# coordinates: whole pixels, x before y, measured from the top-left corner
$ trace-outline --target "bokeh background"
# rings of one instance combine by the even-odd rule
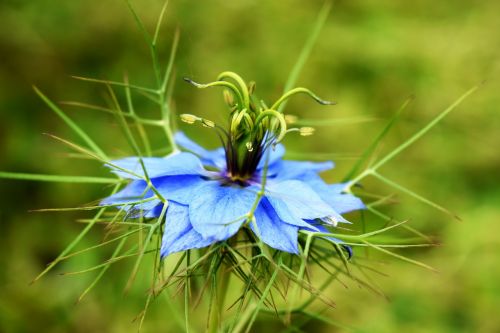
[[[385,175],[443,205],[462,217],[462,223],[405,195],[397,194],[398,204],[389,210],[391,216],[406,220],[441,243],[442,247],[402,253],[438,268],[438,274],[390,258],[379,267],[387,276],[376,276],[375,283],[388,295],[386,299],[354,286],[347,289],[340,285],[330,292],[338,307],[326,313],[329,318],[364,332],[500,332],[500,268],[498,257],[500,246],[500,151],[500,80],[500,4],[497,0],[453,1],[338,0],[335,5],[298,83],[340,104],[327,109],[299,96],[288,105],[288,112],[309,119],[371,118],[369,122],[339,123],[318,127],[314,137],[287,139],[289,157],[306,159],[335,158],[338,167],[324,177],[338,182],[408,96],[416,96],[397,126],[384,142],[382,153],[402,142],[471,87],[486,80],[485,84],[437,127],[381,170]],[[110,0],[94,1],[2,0],[0,10],[0,171],[74,175],[107,176],[106,170],[97,163],[68,157],[69,150],[42,133],[51,133],[71,140],[76,137],[35,95],[31,87],[35,85],[56,101],[74,100],[105,104],[104,87],[70,79],[71,75],[120,80],[126,72],[133,83],[148,85],[154,83],[148,50],[124,1]],[[126,295],[122,292],[131,264],[113,266],[94,290],[78,305],[73,304],[94,275],[62,276],[58,274],[94,265],[106,259],[110,251],[96,251],[63,264],[33,286],[27,283],[74,238],[82,227],[76,220],[90,216],[86,213],[36,213],[29,210],[51,207],[71,207],[94,201],[110,191],[105,186],[42,183],[0,180],[0,332],[125,332],[137,330],[132,321],[144,305],[148,276],[140,276],[135,287]],[[181,81],[184,75],[206,83],[223,70],[232,70],[257,83],[257,94],[268,102],[277,98],[322,5],[322,1],[218,0],[172,0],[161,35],[160,51],[165,61],[176,26],[180,28],[181,38],[175,68],[174,105],[176,112],[201,114],[213,120],[223,119],[223,101],[214,90],[199,91]],[[112,116],[65,106],[68,113],[113,156],[132,154]],[[144,332],[177,332],[171,310],[160,299],[152,307],[145,322]],[[151,31],[163,3],[159,1],[134,1],[137,9]],[[206,129],[182,126],[189,134],[214,148],[217,139]],[[260,332],[277,331],[283,328],[264,317],[256,327]],[[97,227],[81,244],[88,247],[100,241],[105,233]],[[395,192],[374,180],[365,184],[376,193],[387,194]],[[343,331],[312,322],[305,331]],[[156,110],[138,100],[136,107],[145,115],[154,115]],[[155,148],[165,145],[160,135],[152,134]]]

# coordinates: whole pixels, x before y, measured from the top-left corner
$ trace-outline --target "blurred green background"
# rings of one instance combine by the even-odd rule
[[[373,118],[368,122],[317,127],[316,135],[307,138],[287,137],[289,157],[310,159],[325,155],[335,158],[338,167],[324,176],[331,181],[339,181],[409,94],[416,97],[397,126],[384,142],[383,151],[387,151],[410,136],[472,86],[486,80],[486,84],[424,138],[384,167],[382,173],[460,215],[462,223],[401,193],[396,197],[401,204],[390,208],[390,215],[409,222],[444,244],[439,248],[402,252],[439,269],[438,275],[390,258],[377,267],[388,275],[377,277],[375,283],[386,293],[388,300],[352,285],[348,290],[339,285],[331,293],[338,306],[324,315],[363,332],[500,332],[500,282],[499,247],[500,159],[500,80],[500,4],[497,0],[455,1],[338,0],[298,83],[310,88],[324,98],[337,100],[339,105],[325,109],[300,96],[288,104],[287,112],[308,119]],[[68,158],[68,149],[42,133],[50,133],[75,141],[75,135],[36,97],[30,86],[35,85],[56,101],[73,100],[105,105],[104,87],[70,79],[69,74],[120,81],[126,72],[134,83],[148,85],[154,83],[148,50],[123,0],[92,1],[2,0],[0,10],[0,171],[74,175],[107,176],[106,170],[96,162]],[[73,305],[82,290],[92,281],[93,274],[61,277],[58,273],[77,270],[97,264],[109,257],[109,251],[96,251],[59,266],[38,283],[28,286],[32,278],[74,238],[82,226],[74,221],[91,215],[86,213],[36,213],[29,210],[51,207],[73,207],[104,197],[110,189],[100,185],[74,185],[0,180],[0,332],[135,332],[137,326],[131,322],[143,307],[148,280],[146,264],[136,286],[125,296],[123,290],[131,265],[115,265],[81,304]],[[178,113],[194,113],[219,121],[225,111],[220,95],[212,90],[200,91],[182,82],[183,75],[207,83],[223,70],[232,70],[257,83],[257,95],[270,102],[277,98],[322,5],[322,1],[218,0],[203,1],[171,0],[161,38],[160,52],[166,60],[176,26],[182,35],[175,70],[174,107]],[[67,111],[109,153],[117,157],[132,154],[112,116],[66,106]],[[170,310],[160,298],[149,311],[144,332],[177,332]],[[134,1],[137,9],[151,31],[163,3],[159,1]],[[202,138],[208,147],[216,147],[216,138],[206,129],[181,126],[193,137]],[[366,181],[367,190],[389,195],[393,190],[375,181]],[[100,241],[105,233],[97,227],[80,246],[90,246]],[[143,115],[156,115],[156,110],[139,99],[136,106]],[[262,319],[255,330],[266,332],[282,329]],[[305,330],[337,331],[314,322]],[[162,135],[153,135],[155,148],[163,148]]]

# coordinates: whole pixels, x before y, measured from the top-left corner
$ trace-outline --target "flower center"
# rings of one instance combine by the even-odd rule
[[[262,140],[254,140],[251,144],[251,149],[246,139],[235,140],[235,143],[230,138],[226,147],[225,148],[226,153],[227,177],[234,182],[245,182],[255,176],[255,173],[258,167],[264,151],[265,149]]]
[[[212,121],[189,114],[181,114],[181,120],[189,124],[200,123],[205,127],[214,129],[217,133],[225,150],[226,164],[226,179],[234,183],[245,184],[253,177],[255,177],[262,158],[267,149],[278,143],[290,132],[299,132],[300,135],[307,136],[312,134],[314,129],[310,127],[296,127],[288,128],[288,124],[295,122],[297,117],[286,117],[282,111],[285,101],[295,94],[307,94],[321,104],[334,104],[321,99],[306,88],[295,88],[285,93],[270,107],[263,101],[255,97],[255,83],[246,84],[240,76],[232,72],[222,72],[215,82],[204,84],[197,83],[188,78],[184,79],[198,88],[206,88],[218,86],[223,88],[224,99],[230,111],[227,128],[221,127]]]

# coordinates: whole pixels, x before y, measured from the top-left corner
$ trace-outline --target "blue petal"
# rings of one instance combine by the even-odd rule
[[[302,219],[314,220],[314,219],[337,215],[339,215],[326,203],[325,203],[313,189],[303,182],[295,180],[287,180],[282,182],[272,184],[270,183],[266,188],[266,196],[280,217],[285,215],[287,210],[296,217]]]
[[[189,220],[189,210],[188,206],[178,204],[172,201],[171,200],[167,209],[166,218],[162,240],[161,250],[160,252],[162,258],[172,253],[192,249],[205,247],[215,242],[215,239],[204,238],[194,230]]]
[[[213,237],[217,240],[224,240],[235,234],[246,219],[247,215],[250,211],[256,199],[256,193],[248,188],[244,188],[236,186],[223,186],[216,181],[208,181],[198,188],[189,205],[189,216],[194,229],[204,237],[209,238]]]
[[[187,137],[183,132],[180,131],[175,133],[174,138],[175,142],[180,146],[185,149],[190,151],[195,154],[200,156],[204,156],[207,152],[207,150],[196,143]]]
[[[298,254],[298,227],[282,222],[272,207],[267,200],[263,200],[259,205],[255,212],[255,221],[257,228],[255,227],[254,222],[250,223],[251,228],[258,237],[266,244],[273,248],[290,253]]]
[[[207,181],[199,176],[195,175],[183,175],[181,176],[173,176],[161,177],[152,179],[152,183],[161,195],[168,200],[172,200],[182,204],[186,205],[190,203],[192,199],[194,194],[198,187]]]
[[[272,166],[278,164],[276,163],[280,162],[283,157],[285,153],[285,149],[283,145],[281,144],[277,144],[277,145],[269,147],[266,151],[264,151],[261,159],[257,167],[257,170],[260,170],[264,168],[266,164],[266,159],[269,158],[268,164],[268,168],[272,168]],[[269,154],[269,157],[267,157],[267,154]]]
[[[351,194],[345,193],[341,193],[346,185],[342,183],[334,184],[326,184],[319,175],[313,173],[309,173],[302,176],[301,180],[306,183],[315,190],[322,199],[333,207],[336,212],[342,214],[356,210],[365,209],[366,207],[362,201],[357,197]]]
[[[147,189],[147,182],[140,180],[130,182],[130,183],[122,190],[102,200],[100,204],[103,205],[110,205],[140,201],[152,196],[152,192]]]
[[[314,174],[328,170],[332,169],[334,167],[334,163],[330,161],[320,162],[296,161],[284,160],[274,166],[272,171],[277,174],[277,179],[284,180],[289,180],[294,179],[301,180],[301,178],[310,174]]]
[[[338,213],[342,214],[357,210],[365,209],[366,207],[362,201],[362,200],[355,196],[351,194],[329,194],[319,193],[323,200],[331,205]]]
[[[264,197],[260,202],[264,202],[272,209],[273,209],[279,218],[286,223],[289,224],[300,227],[310,228],[314,228],[307,222],[302,219],[289,209],[287,205],[282,201],[276,198],[273,200],[273,204],[269,201],[268,197]],[[260,191],[261,187],[254,186],[255,191]]]
[[[138,181],[133,181],[122,190],[121,191],[102,200],[100,204],[103,205],[115,205],[120,204],[119,208],[126,212],[128,217],[135,218],[142,216],[149,218],[156,217],[160,214],[155,214],[155,209],[159,204],[161,207],[161,201],[157,199],[152,199],[152,200],[140,203],[136,203],[136,202],[151,198],[154,196],[153,192],[147,188],[146,182],[140,180]]]
[[[216,167],[220,169],[226,169],[225,151],[222,147],[214,150],[208,150],[202,147],[190,139],[182,132],[177,132],[174,137],[177,144],[183,148],[199,156],[203,164],[209,166]]]
[[[330,189],[338,194],[341,194],[343,192],[346,185],[346,183],[337,183],[335,184],[330,184],[328,185]]]
[[[132,218],[140,218],[138,217],[152,218],[159,217],[161,213],[161,208],[163,207],[163,203],[160,200],[156,199],[133,206],[128,210],[127,217]]]
[[[351,194],[345,193],[344,195],[342,192],[346,184],[334,184],[328,185],[316,174],[310,173],[302,177],[302,180],[314,189],[316,193],[338,213],[342,214],[357,210],[365,209],[366,207],[361,199]]]
[[[147,157],[142,159],[148,175],[151,178],[166,176],[181,175],[202,175],[206,173],[199,159],[193,154],[183,152],[168,156],[164,158]],[[118,169],[110,165],[113,172],[121,177],[129,179],[139,179],[144,176],[144,171],[141,165],[138,157],[129,157],[123,159],[112,161],[113,164],[121,168],[129,171],[135,174],[135,175],[129,173]]]

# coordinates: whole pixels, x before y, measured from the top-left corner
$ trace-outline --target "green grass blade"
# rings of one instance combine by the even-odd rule
[[[437,272],[437,270],[430,266],[423,263],[403,256],[387,250],[369,242],[365,240],[362,240],[362,242],[375,249],[381,252],[397,258],[399,259],[418,266],[425,268],[434,272]]]
[[[161,26],[163,22],[167,7],[168,7],[169,2],[170,1],[166,0],[160,12],[160,13],[156,26],[154,34],[152,41],[152,44],[155,45],[157,44],[159,33]]]
[[[180,36],[180,32],[179,29],[176,29],[173,40],[169,57],[169,59],[164,75],[161,88],[160,88],[163,93],[165,93],[168,82],[171,77],[174,63],[176,57],[179,41]]]
[[[366,209],[383,220],[387,221],[387,223],[391,223],[394,222],[394,219],[371,206],[369,204]],[[411,227],[406,224],[402,224],[401,226],[405,229],[419,237],[429,242],[432,242],[432,239],[428,236],[424,234],[416,229]]]
[[[107,85],[110,96],[114,105],[116,111],[115,113],[130,145],[133,149],[135,153],[138,158],[145,177],[144,177],[151,189],[163,203],[167,201],[157,190],[152,183],[149,177],[147,169],[142,158],[142,154],[136,141],[132,133],[124,116],[121,108],[117,98],[111,86]]]
[[[150,143],[147,134],[143,125],[138,119],[136,115],[134,106],[130,89],[129,87],[125,87],[125,94],[128,113],[122,112],[122,117],[125,117],[129,115],[132,115],[136,127],[144,147],[146,156],[152,156]],[[128,83],[128,79],[126,76],[124,82]]]
[[[50,208],[34,210],[36,212],[43,212],[64,211],[70,211],[91,210],[95,210],[99,209],[103,207],[120,207],[124,205],[134,205],[146,202],[152,201],[158,199],[155,197],[151,197],[146,199],[136,201],[132,201],[125,203],[127,204],[122,203],[112,204],[107,205],[89,206],[76,207],[64,208]]]
[[[173,136],[171,126],[172,110],[170,106],[170,102],[171,94],[173,90],[173,83],[167,88],[170,78],[171,80],[174,63],[176,56],[179,40],[180,33],[178,28],[174,34],[174,38],[172,44],[168,63],[164,73],[163,80],[159,88],[160,92],[159,97],[161,115],[163,123],[163,128],[168,141],[172,151],[178,151],[178,148]]]
[[[294,87],[303,68],[314,46],[323,27],[325,23],[331,8],[331,1],[326,1],[319,13],[314,26],[306,42],[301,51],[297,60],[292,69],[284,87],[284,91],[285,93]],[[287,103],[285,100],[280,106],[278,110],[280,112],[283,110]]]
[[[372,175],[386,184],[402,192],[407,194],[424,203],[430,206],[447,214],[452,216],[460,221],[460,218],[455,214],[443,207],[418,194],[387,178],[376,172],[372,172]]]
[[[129,291],[137,275],[139,268],[144,256],[147,252],[147,248],[152,240],[154,234],[160,226],[165,216],[168,205],[165,204],[162,209],[161,213],[156,223],[152,225],[148,233],[144,242],[143,248],[139,250],[139,253],[135,263],[131,274],[126,285],[125,291]]]
[[[245,333],[249,333],[256,319],[259,312],[260,308],[263,304],[265,300],[268,296],[269,295],[274,284],[274,282],[278,276],[279,269],[277,268],[272,275],[269,280],[263,292],[261,297],[259,299],[248,323],[247,326]]]
[[[66,183],[76,183],[99,184],[115,184],[122,181],[120,179],[114,178],[95,177],[77,176],[50,175],[42,174],[12,173],[14,172],[0,172],[0,178],[9,179],[23,180],[34,181],[53,182]]]
[[[345,177],[343,181],[344,182],[348,181],[358,173],[363,165],[373,153],[379,145],[381,141],[387,134],[390,130],[397,122],[399,120],[400,116],[405,109],[413,98],[414,97],[409,97],[403,104],[399,109],[393,116],[387,124],[375,139],[365,151],[357,162],[350,171]]]
[[[145,39],[149,46],[152,46],[153,44],[150,34],[147,31],[143,23],[138,14],[132,5],[131,1],[130,0],[126,0],[127,5],[134,18],[135,21],[139,29],[143,34]]]
[[[47,105],[51,109],[80,137],[97,155],[106,160],[107,156],[88,135],[70,118],[56,105],[47,97],[36,87],[33,87],[36,93]]]
[[[84,148],[77,145],[67,140],[58,137],[53,135],[47,134],[49,136],[65,144],[74,149],[99,161],[103,163],[119,170],[137,178],[146,180],[145,179],[145,177],[139,175],[127,169],[122,168],[112,162],[102,158],[100,156],[96,155],[93,153]]]
[[[128,87],[132,89],[148,93],[151,93],[156,95],[158,92],[157,90],[149,88],[136,85],[128,84],[121,82],[117,81],[103,80],[99,79],[82,77],[78,76],[71,76],[72,78],[83,81],[97,83],[114,86],[124,87]]]
[[[113,263],[113,260],[116,258],[123,247],[128,237],[124,237],[116,247],[111,257],[107,262],[109,262],[108,264],[103,267],[99,273],[92,282],[82,293],[79,297],[77,301],[77,303],[81,302],[81,301],[99,281]]]
[[[33,279],[31,283],[33,283],[37,281],[53,268],[57,264],[75,247],[92,228],[100,217],[105,211],[107,208],[105,207],[100,210],[97,213],[94,217],[91,223],[89,223],[71,243],[61,252],[57,258],[53,261],[37,276]],[[115,187],[112,193],[113,195],[118,190],[119,186],[115,186]]]
[[[424,135],[438,123],[446,116],[457,107],[468,97],[477,90],[480,86],[479,85],[472,88],[466,92],[453,103],[430,122],[424,127],[410,138],[403,143],[384,157],[371,167],[371,169],[376,170],[382,166],[401,152],[407,148]]]

